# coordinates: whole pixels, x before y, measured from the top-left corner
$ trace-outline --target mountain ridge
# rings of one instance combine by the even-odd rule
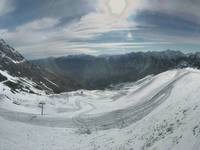
[[[80,81],[80,83],[84,89],[104,89],[108,87],[113,84],[117,84],[123,82],[133,82],[146,76],[152,74],[157,74],[171,69],[178,68],[192,67],[196,68],[200,68],[200,58],[198,53],[190,54],[185,54],[179,51],[168,50],[159,52],[158,51],[140,52],[134,52],[126,54],[120,55],[99,56],[83,55],[72,55],[54,58],[52,57],[44,59],[32,60],[31,62],[35,64],[40,66],[41,68],[45,68],[52,72],[59,74],[63,76],[67,76],[73,78],[78,81]]]
[[[59,77],[55,74],[57,73],[48,72],[47,70],[40,67],[32,63],[24,58],[20,53],[10,46],[2,39],[0,41],[0,70],[5,71],[7,71],[10,75],[23,78],[25,77],[32,81],[36,83],[37,88],[40,89],[44,90],[48,93],[53,93],[51,92],[60,93],[66,91],[74,90],[80,88],[79,84],[75,81],[72,79],[68,78],[64,78],[60,76]]]
[[[179,51],[170,50],[162,51],[134,52],[126,54],[120,55],[99,56],[83,55],[72,55],[53,58],[53,57],[43,59],[33,60],[27,60],[18,52],[1,39],[0,42],[0,70],[4,70],[8,71],[11,75],[19,77],[26,77],[31,80],[37,83],[39,89],[43,89],[49,92],[59,93],[81,89],[93,90],[96,89],[103,89],[108,88],[113,85],[125,82],[133,82],[138,80],[148,75],[153,74],[158,74],[165,71],[172,69],[189,67],[200,68],[200,53],[195,53],[185,54]],[[1,80],[4,80],[1,75]]]

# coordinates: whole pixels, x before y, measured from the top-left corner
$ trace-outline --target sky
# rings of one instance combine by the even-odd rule
[[[0,37],[16,49],[28,59],[35,59],[49,57],[57,57],[66,55],[81,54],[98,55],[119,54],[142,51],[160,51],[170,49],[175,50],[179,50],[183,52],[193,52],[200,51],[200,1],[198,0],[0,0]]]

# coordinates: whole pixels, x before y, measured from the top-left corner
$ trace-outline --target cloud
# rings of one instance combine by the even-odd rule
[[[31,31],[40,30],[44,30],[49,29],[55,27],[58,23],[59,25],[59,19],[51,18],[42,18],[44,19],[35,20],[31,22],[24,24],[23,25],[16,28],[17,31]]]
[[[137,23],[132,20],[132,22],[128,21],[128,17],[135,14],[138,9],[141,9],[144,4],[144,3],[139,0],[125,0],[115,1],[115,3],[114,4],[112,0],[111,2],[113,3],[109,3],[110,0],[98,0],[98,4],[96,8],[96,11],[88,13],[89,14],[84,15],[80,18],[78,22],[75,22],[65,27],[66,34],[70,32],[72,40],[74,38],[76,38],[89,39],[98,37],[107,32],[125,30],[130,30],[135,27],[136,27]],[[119,1],[124,1],[125,3],[123,7],[123,10],[121,10],[121,13],[114,13],[112,12],[116,10],[111,10],[110,5],[112,5],[113,9],[115,9],[114,7],[118,6],[122,3]],[[120,8],[115,8],[118,9]]]
[[[141,48],[153,47],[151,46],[159,44],[157,43],[149,42],[133,43],[124,42],[122,43],[90,43],[72,42],[68,42],[70,43],[59,41],[56,41],[52,42],[42,43],[35,45],[31,45],[19,47],[24,55],[31,59],[39,58],[43,58],[49,56],[54,56],[54,57],[72,54],[86,54],[93,55],[110,54],[114,54],[112,53],[119,54],[125,52],[129,52],[135,50],[137,51],[143,49]],[[25,50],[30,49],[31,49],[31,52],[28,52]],[[158,43],[160,44],[169,44],[167,43]],[[42,50],[42,51],[40,50],[41,48]],[[56,48],[56,52],[55,50]]]
[[[146,2],[144,9],[149,10],[155,12],[161,12],[169,15],[176,16],[183,18],[184,18],[187,20],[199,22],[200,16],[199,9],[200,5],[200,1],[198,0],[150,0],[152,1],[145,0]]]
[[[96,10],[86,14],[82,14],[82,16],[77,20],[70,20],[70,22],[60,22],[64,19],[61,17],[63,14],[58,17],[52,18],[54,17],[46,17],[33,20],[29,22],[24,22],[26,23],[16,26],[15,30],[7,31],[3,29],[5,32],[1,33],[2,37],[10,42],[17,47],[21,46],[19,47],[30,45],[40,45],[40,43],[43,43],[57,41],[67,42],[75,40],[88,40],[99,36],[107,32],[115,31],[120,30],[125,30],[134,26],[133,22],[127,22],[127,12],[130,8],[127,7],[130,5],[127,5],[126,9],[122,15],[118,16],[113,15],[108,9],[106,5],[106,1],[104,0],[104,2],[100,1],[98,5],[95,9]],[[62,0],[58,3],[57,1],[56,5],[60,6],[62,1],[64,6],[67,3],[72,5],[67,7],[80,7],[79,12],[82,8],[81,3],[85,2],[88,7],[89,0],[82,0],[75,3],[71,1],[64,1]],[[50,1],[46,7],[52,6],[52,2],[54,5],[56,1]],[[72,10],[69,14],[76,16],[76,12],[74,15]]]
[[[0,0],[0,17],[10,12],[14,11],[15,8],[11,0]]]
[[[96,0],[39,0],[15,0],[15,5],[9,0],[0,0],[0,3],[5,5],[9,8],[5,17],[0,17],[0,35],[12,45],[29,58],[32,58],[70,54],[86,53],[95,55],[97,54],[126,52],[132,50],[159,49],[165,49],[170,48],[170,44],[178,43],[180,48],[180,44],[197,44],[200,39],[199,33],[200,31],[200,19],[199,10],[200,2],[197,0],[141,0]],[[123,7],[119,5],[123,3]]]

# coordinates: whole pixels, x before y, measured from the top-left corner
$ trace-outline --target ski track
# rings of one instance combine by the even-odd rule
[[[126,127],[135,122],[139,121],[151,112],[168,98],[172,90],[175,83],[186,75],[190,73],[191,72],[186,72],[182,74],[178,71],[173,80],[158,92],[157,93],[153,92],[150,96],[143,100],[142,101],[142,102],[132,106],[130,106],[124,109],[112,111],[113,112],[102,113],[104,114],[98,115],[89,114],[87,113],[91,112],[97,108],[92,104],[88,102],[83,102],[91,107],[90,108],[90,109],[85,111],[81,113],[77,116],[70,118],[65,118],[47,117],[33,114],[29,114],[21,112],[14,112],[1,108],[0,109],[0,116],[4,118],[5,119],[12,121],[17,121],[21,122],[35,125],[52,127],[67,128],[73,128],[75,127],[80,129],[81,128],[92,130],[105,130],[113,128],[122,128]],[[152,79],[137,89],[132,94],[136,93],[147,86],[148,85],[152,83],[155,79]],[[82,106],[80,101],[75,103],[78,108],[78,110],[81,110]],[[1,95],[0,100],[3,99]]]

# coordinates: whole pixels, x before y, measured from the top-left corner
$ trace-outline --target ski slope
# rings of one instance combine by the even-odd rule
[[[82,90],[56,95],[47,95],[43,92],[33,88],[36,94],[32,94],[24,92],[13,93],[10,89],[1,83],[0,84],[1,97],[0,98],[0,150],[44,150],[92,150],[96,149],[103,150],[136,150],[145,149],[179,150],[196,150],[200,149],[200,119],[199,115],[200,111],[200,71],[195,69],[188,68],[168,71],[155,76],[149,76],[134,83],[128,83],[119,85],[103,91],[98,90],[92,91]],[[45,114],[44,116],[39,115],[41,110],[37,104],[44,100],[46,104],[44,108]],[[15,77],[11,77],[7,80],[20,80]],[[9,76],[5,72],[4,75]]]

